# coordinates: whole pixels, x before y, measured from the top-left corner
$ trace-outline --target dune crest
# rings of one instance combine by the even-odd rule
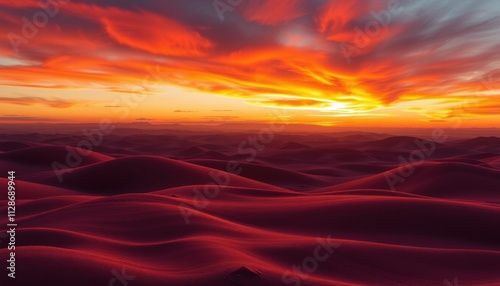
[[[337,285],[352,286],[385,285],[443,285],[446,280],[466,285],[498,285],[500,257],[500,153],[495,153],[496,138],[481,138],[438,143],[433,153],[420,162],[400,161],[419,149],[414,137],[367,134],[339,134],[311,136],[287,135],[252,154],[238,152],[238,144],[249,136],[242,134],[226,134],[219,136],[205,133],[132,135],[127,133],[110,136],[99,148],[83,157],[81,164],[67,171],[60,182],[50,164],[55,160],[65,160],[68,150],[80,151],[65,145],[77,139],[73,136],[36,134],[29,142],[27,135],[9,135],[0,145],[0,185],[7,185],[6,171],[15,167],[18,207],[17,258],[21,266],[17,273],[19,285],[118,285],[118,276],[130,285],[214,286]],[[392,190],[387,174],[401,178]],[[9,255],[4,240],[0,249],[1,258]],[[3,275],[0,280],[3,285],[11,282]],[[0,212],[7,213],[6,204],[1,204]],[[0,225],[0,232],[6,232],[5,225]],[[85,274],[75,280],[76,272]]]

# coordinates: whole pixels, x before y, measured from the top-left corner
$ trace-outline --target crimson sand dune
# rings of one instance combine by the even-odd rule
[[[438,143],[413,137],[371,133],[304,135],[284,134],[276,135],[271,142],[241,145],[250,134],[195,132],[181,134],[176,131],[122,133],[118,130],[90,151],[76,148],[83,138],[75,134],[0,134],[0,185],[8,186],[7,171],[16,170],[16,284],[7,275],[5,267],[0,278],[3,285],[223,285],[500,285],[500,137],[461,138]],[[0,256],[5,261],[10,256],[6,240],[1,240]],[[7,213],[7,201],[4,195],[0,208],[3,214]],[[4,223],[0,227],[3,234],[6,230]]]

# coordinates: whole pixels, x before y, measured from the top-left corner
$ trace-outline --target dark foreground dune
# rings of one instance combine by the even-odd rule
[[[5,190],[7,170],[15,170],[17,191],[16,280],[9,278],[4,266],[0,277],[1,285],[218,285],[500,285],[500,150],[497,137],[469,138],[427,145],[433,149],[420,150],[415,138],[365,134],[341,136],[335,134],[316,136],[280,135],[253,154],[249,148],[238,152],[238,144],[247,137],[240,134],[213,135],[200,133],[183,136],[166,132],[160,135],[111,135],[59,178],[52,168],[54,160],[65,165],[68,152],[85,152],[76,148],[79,136],[73,135],[0,135],[0,184]],[[425,151],[425,159],[402,166],[399,157],[408,158],[417,150]],[[0,256],[4,262],[9,254],[5,238],[1,243]],[[401,179],[391,186],[387,179],[390,173]],[[0,209],[3,214],[7,212],[5,195]],[[0,228],[5,233],[6,223],[1,223]]]

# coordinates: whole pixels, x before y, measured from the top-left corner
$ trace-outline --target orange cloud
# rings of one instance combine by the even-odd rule
[[[321,109],[343,115],[366,116],[367,111],[395,108],[400,104],[432,99],[436,102],[449,103],[439,109],[431,104],[411,110],[435,120],[457,115],[459,111],[450,105],[477,93],[481,99],[476,110],[466,112],[471,116],[482,116],[496,113],[500,95],[498,80],[500,42],[497,37],[500,20],[483,15],[476,9],[468,10],[458,4],[451,12],[446,5],[435,5],[433,10],[426,10],[426,2],[400,1],[402,12],[390,15],[389,23],[380,23],[380,32],[370,36],[365,31],[367,24],[376,20],[374,14],[388,8],[388,1],[309,1],[301,0],[285,1],[269,0],[247,1],[222,23],[215,12],[196,8],[213,6],[191,6],[185,2],[168,1],[162,4],[115,2],[104,5],[98,1],[77,2],[61,5],[59,14],[38,30],[37,34],[19,47],[19,53],[14,52],[6,35],[11,32],[22,33],[22,17],[30,17],[41,8],[36,1],[0,1],[0,88],[9,92],[3,99],[6,104],[39,104],[63,108],[65,103],[57,104],[55,99],[35,100],[15,98],[12,88],[43,88],[64,89],[74,88],[99,89],[107,92],[135,94],[158,91],[162,85],[177,85],[206,93],[237,98],[243,101],[261,105],[310,110],[314,113]],[[354,47],[348,62],[342,49],[345,45]],[[369,38],[365,46],[356,45],[356,37]],[[414,6],[422,11],[418,16],[406,12]],[[296,35],[300,39],[287,39],[287,32]],[[450,12],[447,18],[437,17],[441,12]],[[72,102],[70,91],[65,102]],[[357,27],[365,34],[360,37]],[[145,87],[144,82],[154,83]]]
[[[36,105],[38,104],[43,105],[50,107],[57,108],[68,108],[79,104],[78,102],[74,102],[66,100],[58,99],[50,99],[39,97],[0,97],[0,103],[7,104],[11,104],[27,106]]]
[[[262,105],[278,107],[282,107],[297,108],[297,107],[304,108],[304,107],[309,108],[313,107],[314,108],[319,108],[331,106],[333,104],[330,102],[311,99],[273,99],[271,100],[253,101],[252,103],[259,104],[257,105]]]
[[[157,54],[179,56],[199,56],[206,55],[213,46],[209,40],[200,35],[197,31],[190,27],[183,25],[172,20],[150,12],[133,12],[114,9],[109,9],[106,13],[102,13],[101,19],[108,34],[119,43],[138,49]],[[136,24],[141,22],[141,26]]]

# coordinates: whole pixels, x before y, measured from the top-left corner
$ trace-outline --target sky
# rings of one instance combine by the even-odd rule
[[[357,0],[180,0],[176,1],[138,0],[0,0],[0,123],[67,122],[96,122],[109,116],[120,122],[180,123],[184,124],[259,123],[270,121],[279,114],[286,114],[291,123],[311,124],[327,126],[430,127],[451,127],[458,119],[467,127],[496,127],[500,121],[500,5],[497,0]]]

